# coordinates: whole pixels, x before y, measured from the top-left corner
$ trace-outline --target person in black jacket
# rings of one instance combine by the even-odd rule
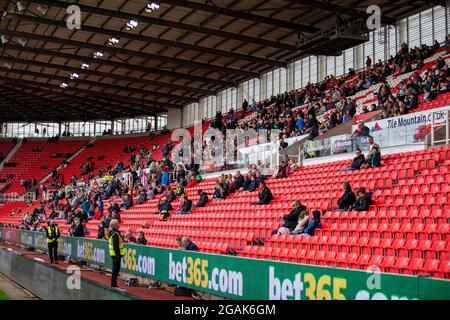
[[[140,231],[139,234],[138,238],[137,240],[138,244],[143,245],[147,245],[147,239],[145,237],[144,232]]]
[[[199,191],[198,189],[198,194],[200,197],[198,203],[194,206],[197,207],[204,207],[208,202],[209,201],[207,193],[203,191],[200,189]]]
[[[172,203],[177,197],[175,193],[169,185],[167,188],[167,201],[170,203]]]
[[[174,209],[173,208],[170,202],[169,203],[165,197],[162,197],[159,204],[159,212],[156,213],[161,214],[163,214],[163,221],[166,221],[167,219],[170,215],[170,211]]]
[[[363,187],[362,187],[358,189],[356,193],[357,197],[355,202],[352,208],[353,211],[368,211],[371,204],[372,206],[373,202],[371,198],[371,194],[366,192],[365,188]]]
[[[297,225],[300,213],[305,210],[306,210],[306,207],[300,204],[300,202],[296,200],[295,199],[292,203],[292,209],[289,214],[287,214],[281,217],[282,219],[282,228],[286,228],[290,231],[292,232],[295,228]],[[272,235],[277,234],[279,229],[277,229],[272,231]]]
[[[351,166],[350,166],[346,169],[342,170],[343,172],[350,171],[359,170],[361,167],[365,162],[365,158],[362,152],[358,147],[355,152],[355,156],[356,155],[352,162]]]
[[[126,194],[123,199],[123,201],[121,205],[121,209],[122,208],[126,210],[127,210],[133,206],[133,201],[132,197],[128,194]]]
[[[270,203],[274,198],[271,192],[264,181],[262,181],[259,186],[259,190],[258,195],[259,201],[253,203],[253,205],[265,205],[270,204]]]
[[[84,237],[85,234],[83,225],[82,224],[80,219],[79,218],[75,218],[74,220],[74,224],[72,234],[70,234],[74,237]]]
[[[136,204],[143,204],[147,199],[147,193],[145,189],[143,188],[142,187],[138,200],[137,199]]]
[[[177,214],[189,214],[191,211],[192,205],[192,201],[185,195],[183,195],[182,198],[182,202],[180,208],[176,213]]]
[[[181,241],[182,245],[185,249],[185,250],[190,251],[199,251],[199,249],[195,243],[194,243],[187,237],[183,237]]]
[[[343,185],[344,194],[338,199],[338,202],[339,210],[347,210],[352,207],[352,206],[355,202],[356,198],[354,193],[353,192],[349,183],[350,182],[344,182]]]

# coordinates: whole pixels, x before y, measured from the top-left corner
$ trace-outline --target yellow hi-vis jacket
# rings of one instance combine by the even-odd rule
[[[120,257],[125,255],[125,252],[123,240],[119,233],[115,230],[109,235],[109,240],[108,238],[109,244],[109,253],[111,257],[116,256],[116,253],[114,249],[114,241],[117,237],[118,238],[119,244]]]

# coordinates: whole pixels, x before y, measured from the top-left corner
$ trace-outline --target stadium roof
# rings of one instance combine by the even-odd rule
[[[296,45],[300,32],[305,35],[312,34],[335,23],[336,13],[346,17],[366,17],[365,9],[371,4],[379,4],[383,13],[383,23],[392,23],[399,18],[441,1],[381,0],[364,1],[272,0],[163,0],[157,1],[135,0],[90,0],[70,1],[48,0],[0,0],[0,6],[3,10],[0,25],[1,44],[0,67],[0,121],[51,121],[107,119],[160,113],[170,108],[178,108],[229,87],[237,86],[241,81],[259,76],[263,72],[280,67],[286,67],[287,63],[301,57]],[[72,4],[79,5],[82,15],[82,30],[71,30],[66,27],[67,7]]]

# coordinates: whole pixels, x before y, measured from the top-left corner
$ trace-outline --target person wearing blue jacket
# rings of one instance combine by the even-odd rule
[[[315,230],[318,228],[322,229],[322,224],[320,219],[321,213],[320,211],[316,210],[314,211],[313,212],[313,220],[309,222],[308,226],[306,227],[304,231],[301,235],[305,235],[314,236],[315,234]]]

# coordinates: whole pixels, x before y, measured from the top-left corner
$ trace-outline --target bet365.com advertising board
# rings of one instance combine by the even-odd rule
[[[370,300],[450,299],[450,281],[430,278],[335,268],[235,257],[153,247],[127,244],[122,264],[122,271],[128,273],[182,286],[232,299],[283,300]],[[82,261],[111,268],[111,262],[107,241],[68,237],[62,237],[59,246],[60,254]],[[4,229],[0,233],[4,240],[45,250],[47,246],[45,233]]]

